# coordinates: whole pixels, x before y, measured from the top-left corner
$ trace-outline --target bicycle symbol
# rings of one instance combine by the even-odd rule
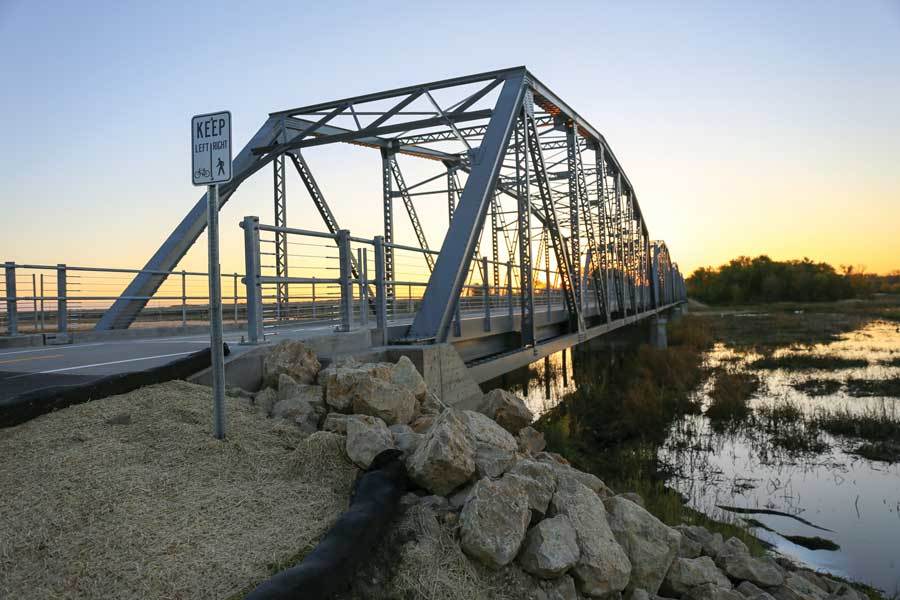
[[[210,170],[205,168],[198,168],[194,174],[195,178],[206,178],[211,177],[212,174]]]

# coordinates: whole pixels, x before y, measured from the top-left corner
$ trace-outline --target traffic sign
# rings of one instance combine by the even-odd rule
[[[211,185],[230,181],[232,177],[231,111],[218,112],[194,116],[191,121],[192,141],[192,180],[194,185]]]

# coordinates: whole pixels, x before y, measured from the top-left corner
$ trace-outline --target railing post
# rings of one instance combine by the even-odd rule
[[[245,275],[244,280],[246,291],[247,315],[247,343],[252,344],[260,344],[262,335],[262,314],[260,276],[260,248],[258,224],[260,219],[255,216],[245,216],[240,226],[244,229],[245,253]]]
[[[506,260],[506,300],[509,311],[509,324],[512,328],[513,314],[512,287],[512,262]],[[519,289],[521,289],[521,285],[520,283]]]
[[[18,334],[17,314],[16,271],[15,262],[5,262],[5,279],[8,327],[8,335],[13,336]]]
[[[236,325],[238,318],[238,273],[234,272],[233,275],[233,320]]]
[[[549,323],[552,313],[552,290],[550,280],[550,270],[548,265],[545,266],[546,284],[547,317]]]
[[[316,319],[317,315],[317,310],[316,287],[316,283],[315,278],[313,275],[311,286],[312,308],[312,319]]]
[[[491,322],[490,291],[488,276],[488,260],[486,256],[482,258],[483,291],[482,289],[484,308],[484,331],[491,331]]]
[[[360,323],[362,327],[368,327],[368,304],[369,300],[368,293],[367,251],[367,248],[359,248],[357,252],[358,254],[358,271],[360,280],[359,284],[360,300]]]
[[[182,270],[181,275],[181,292],[182,324],[182,328],[186,327],[186,274],[185,270]]]
[[[65,264],[57,264],[57,332],[64,335],[67,331],[67,273]]]
[[[375,236],[374,240],[375,262],[375,284],[376,296],[375,300],[376,308],[376,328],[381,334],[381,343],[385,345],[390,341],[387,338],[387,306],[385,276],[385,262],[384,240],[383,236]]]
[[[40,278],[40,331],[44,332],[45,328],[44,299],[44,273],[40,273]]]
[[[31,280],[32,278],[32,296],[33,322],[34,332],[36,333],[38,330],[38,314],[37,295],[37,291],[36,274],[32,273]]]
[[[337,238],[339,254],[340,290],[340,301],[341,317],[340,330],[346,332],[351,330],[352,311],[351,254],[349,239],[350,231],[342,229],[338,231]]]

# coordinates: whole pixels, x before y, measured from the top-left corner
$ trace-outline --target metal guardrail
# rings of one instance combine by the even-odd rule
[[[208,277],[206,273],[183,270],[175,271],[156,271],[136,269],[75,266],[63,264],[51,265],[5,262],[0,273],[0,289],[4,294],[0,299],[0,330],[11,336],[32,333],[46,333],[65,334],[71,331],[92,329],[107,308],[120,297],[133,275],[143,273],[166,276],[166,282],[151,296],[134,298],[148,301],[147,306],[140,313],[136,322],[138,326],[185,326],[190,322],[208,322]],[[246,315],[246,304],[240,285],[241,273],[222,274],[222,289],[232,293],[222,295],[226,305],[226,319],[239,323]]]

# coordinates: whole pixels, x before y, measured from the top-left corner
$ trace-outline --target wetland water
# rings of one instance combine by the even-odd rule
[[[900,404],[896,384],[900,384],[900,329],[895,321],[870,321],[821,343],[802,345],[794,343],[774,347],[732,346],[719,340],[702,354],[704,380],[690,395],[697,414],[682,414],[673,418],[663,443],[654,443],[659,473],[664,475],[665,485],[681,494],[689,506],[717,520],[746,523],[757,537],[773,545],[779,553],[819,569],[873,585],[892,595],[900,591],[900,463],[870,460],[854,453],[865,441],[859,437],[831,434],[816,421],[826,415],[868,415],[895,423],[900,420]],[[610,356],[629,350],[613,349],[602,338],[552,356],[490,383],[486,387],[504,387],[521,393],[535,414],[543,414],[571,401],[578,389],[608,377]],[[758,382],[747,402],[748,416],[724,422],[706,417],[716,379],[724,373],[742,373]],[[752,329],[756,315],[732,316],[745,319]],[[824,543],[832,549],[812,549]]]

